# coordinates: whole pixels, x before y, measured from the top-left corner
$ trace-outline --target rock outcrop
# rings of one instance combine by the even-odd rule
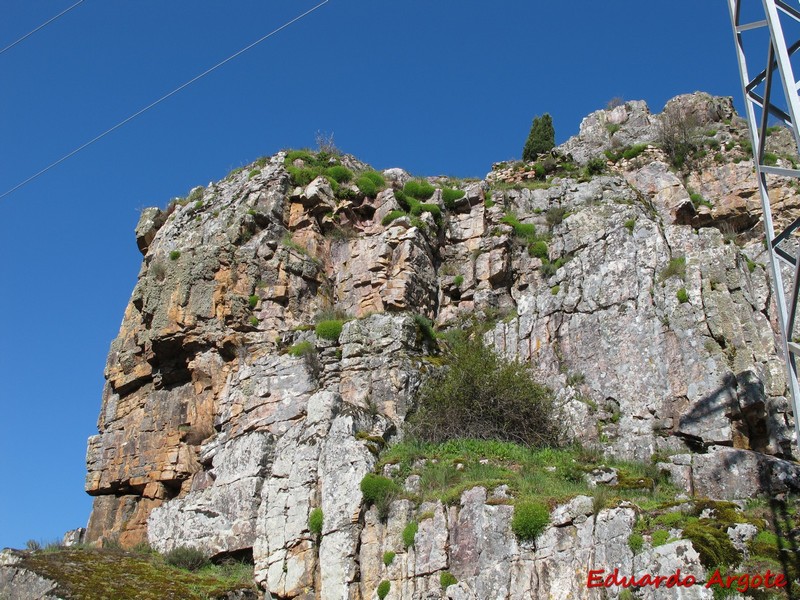
[[[612,456],[640,461],[656,456],[686,493],[733,499],[797,490],[800,470],[792,459],[796,441],[761,242],[757,188],[747,156],[745,130],[729,100],[699,94],[673,99],[668,107],[693,116],[696,151],[680,171],[657,145],[665,117],[651,114],[643,102],[631,102],[586,117],[578,134],[538,165],[498,165],[483,182],[430,181],[464,190],[455,201],[437,189],[425,210],[391,219],[405,205],[398,191],[410,176],[397,168],[386,172],[387,188],[370,196],[353,184],[319,177],[299,186],[293,170],[305,165],[282,152],[176,202],[166,211],[146,209],[135,234],[145,261],[109,358],[97,435],[88,442],[86,490],[96,498],[86,536],[93,543],[117,537],[124,546],[146,540],[161,552],[187,544],[216,557],[253,555],[258,583],[274,598],[372,599],[380,581],[390,581],[389,598],[601,598],[585,586],[588,568],[647,573],[658,569],[704,575],[697,553],[686,539],[632,553],[628,543],[637,511],[629,505],[594,510],[591,499],[579,496],[551,513],[551,524],[536,542],[518,542],[510,527],[513,508],[480,486],[466,491],[455,506],[394,501],[386,523],[363,504],[360,482],[376,465],[379,447],[400,437],[421,379],[436,365],[415,314],[430,318],[442,329],[476,319],[495,323],[485,337],[500,354],[526,363],[556,394],[571,436]],[[779,182],[775,217],[785,223],[797,216],[798,197],[791,181]],[[337,340],[314,334],[314,325],[327,310],[350,316]],[[416,543],[406,552],[400,538],[404,523],[422,513]],[[533,251],[513,223],[534,224],[544,245]],[[319,539],[308,529],[309,514],[319,506],[325,519]],[[361,173],[367,166],[345,156],[342,165]],[[439,576],[446,570],[458,581],[443,590]],[[782,149],[786,132],[776,131],[769,144]],[[396,561],[385,566],[381,557],[396,551]],[[709,598],[701,586],[686,593]],[[775,160],[791,160],[786,149]]]

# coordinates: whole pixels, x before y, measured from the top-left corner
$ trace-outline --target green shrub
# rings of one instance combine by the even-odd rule
[[[433,196],[435,189],[430,183],[424,180],[419,179],[415,180],[411,180],[406,183],[403,188],[403,193],[417,200],[421,201],[426,200]]]
[[[680,303],[684,303],[688,302],[689,299],[687,289],[683,287],[679,289],[678,289],[676,293],[676,296],[679,302]]]
[[[249,308],[254,309],[257,305],[260,299],[258,295],[251,295],[248,300]]]
[[[550,151],[555,145],[555,134],[551,116],[546,113],[544,115],[535,117],[533,120],[530,132],[523,149],[522,159],[527,162],[535,160],[536,156]]]
[[[440,575],[440,584],[443,590],[447,589],[450,585],[454,585],[458,583],[458,579],[448,571],[443,571]]]
[[[392,551],[388,551],[383,554],[383,564],[388,567],[392,564],[396,556],[396,553]]]
[[[457,438],[491,439],[509,441],[537,447],[557,444],[559,440],[559,428],[551,390],[535,382],[524,364],[501,359],[493,350],[484,345],[481,336],[462,336],[452,342],[440,358],[443,368],[433,373],[420,388],[417,394],[417,411],[409,418],[409,432],[423,441],[438,443]]]
[[[287,169],[295,186],[306,187],[315,179],[321,175],[321,169],[317,167],[304,167],[298,168],[290,165]]]
[[[560,286],[558,285],[554,285],[556,286],[551,287],[551,294],[553,295],[557,295],[560,291]]]
[[[406,216],[407,213],[401,210],[394,210],[386,214],[381,221],[382,226],[387,226],[395,220],[404,216]]]
[[[624,223],[624,227],[632,234],[636,223],[636,219],[634,218],[629,218],[631,219],[627,219]]]
[[[627,149],[622,152],[622,159],[630,160],[640,155],[647,148],[647,144],[637,144]]]
[[[666,544],[669,539],[669,532],[665,530],[655,530],[651,535],[651,541],[653,547],[657,547]]]
[[[258,326],[260,322],[257,316],[252,316],[249,318],[249,322],[252,327],[258,327]]]
[[[464,279],[463,275],[458,275],[454,277],[453,283],[456,287],[460,287],[464,283]]]
[[[375,171],[367,171],[360,176],[356,181],[356,185],[365,196],[371,197],[375,197],[386,185],[385,181],[381,174]]]
[[[164,559],[167,564],[189,571],[197,571],[211,563],[203,552],[195,548],[180,546],[170,551],[164,555]]]
[[[738,564],[741,556],[725,532],[721,531],[710,524],[706,524],[702,522],[688,523],[683,530],[683,537],[690,540],[694,548],[700,556],[701,563],[708,568],[713,568],[717,566],[725,566]]]
[[[418,216],[424,212],[429,212],[433,216],[435,220],[439,221],[441,217],[441,208],[437,204],[431,203],[423,203],[414,208],[418,212],[412,211],[412,214]]]
[[[316,335],[321,338],[332,341],[338,341],[342,331],[344,322],[343,320],[333,319],[335,320],[323,320],[316,325],[315,330]]]
[[[548,259],[548,247],[546,242],[542,240],[538,240],[532,244],[529,248],[529,255],[543,260]]]
[[[628,540],[628,545],[631,550],[634,554],[638,554],[643,548],[644,539],[642,535],[638,533],[634,532],[629,535]]]
[[[770,166],[775,166],[777,163],[778,157],[776,154],[769,152],[765,152],[763,156],[763,164]]]
[[[174,261],[178,259],[181,255],[181,252],[178,250],[174,250],[169,253],[169,258]]]
[[[408,548],[414,545],[415,539],[416,533],[417,535],[419,524],[415,521],[410,521],[405,527],[402,532],[402,538],[405,548]]]
[[[290,356],[297,357],[301,357],[311,353],[315,351],[315,345],[308,341],[302,341],[292,345],[287,351]]]
[[[433,326],[433,322],[425,316],[419,314],[415,314],[414,319],[417,329],[419,337],[425,340],[431,341],[435,341],[436,335]]]
[[[257,176],[261,173],[261,169],[254,169],[250,171],[248,175],[248,179],[250,180]]]
[[[319,507],[315,507],[311,512],[309,516],[308,522],[308,526],[309,530],[313,535],[317,536],[321,535],[323,526],[323,510]]]
[[[447,209],[452,210],[455,208],[455,202],[465,196],[465,191],[446,187],[442,187],[442,193],[443,203]]]
[[[661,281],[665,281],[671,277],[677,276],[683,279],[685,278],[686,266],[686,261],[685,257],[681,256],[672,258],[667,265],[661,272],[660,277]]]
[[[360,487],[366,504],[374,504],[381,520],[385,520],[388,516],[390,505],[393,500],[400,493],[400,488],[395,482],[388,478],[377,474],[369,473],[362,479]]]
[[[379,600],[384,600],[388,594],[391,588],[391,584],[388,580],[384,580],[379,583],[376,591],[378,596]]]
[[[543,504],[539,502],[529,502],[518,502],[515,506],[511,525],[514,533],[518,539],[522,540],[533,541],[544,531],[550,521],[549,509]]]
[[[547,210],[546,216],[546,220],[549,226],[552,227],[561,223],[567,214],[567,210],[562,207],[552,207]]]
[[[325,175],[330,179],[332,179],[338,183],[346,183],[352,180],[353,176],[353,172],[342,165],[336,165],[325,169]]]
[[[588,175],[597,175],[601,174],[605,171],[607,166],[607,162],[604,158],[600,157],[596,157],[589,160],[586,166],[586,170]]]
[[[513,228],[515,236],[524,239],[529,242],[533,242],[536,241],[536,229],[534,224],[521,223],[513,213],[509,213],[500,219],[500,222],[509,225]]]

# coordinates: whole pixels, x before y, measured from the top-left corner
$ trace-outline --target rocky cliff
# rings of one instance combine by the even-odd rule
[[[511,528],[516,490],[488,484],[467,487],[450,501],[414,501],[421,471],[393,470],[378,451],[400,439],[420,382],[438,363],[421,314],[443,331],[477,321],[485,325],[485,340],[503,356],[522,361],[554,391],[569,436],[618,460],[655,461],[683,493],[684,511],[693,511],[691,497],[737,500],[798,490],[794,430],[762,249],[759,202],[745,126],[728,100],[697,94],[674,99],[662,115],[651,114],[643,102],[631,102],[587,116],[577,136],[536,163],[500,164],[481,182],[431,178],[432,196],[418,200],[405,184],[413,178],[398,168],[377,175],[352,157],[285,152],[266,158],[163,209],[145,209],[136,232],[144,261],[118,336],[111,346],[97,434],[89,440],[86,491],[95,497],[87,539],[132,545],[144,540],[163,552],[187,544],[215,556],[253,556],[257,582],[274,598],[367,599],[380,593],[387,598],[600,598],[603,591],[585,586],[589,569],[619,569],[627,574],[684,571],[702,580],[707,574],[696,544],[674,528],[669,543],[629,543],[643,506],[628,501],[601,503],[581,494],[551,511],[550,525],[536,541],[518,540]],[[382,514],[362,499],[361,480],[376,468],[407,490]],[[691,126],[691,152],[679,161],[659,146],[669,114],[681,114]],[[793,182],[777,180],[776,219],[794,220],[800,204]],[[790,164],[796,154],[788,131],[776,130],[768,141],[778,164]],[[340,335],[317,335],[320,316],[345,320]],[[318,535],[309,528],[309,516],[318,507],[325,517]],[[409,522],[419,523],[412,545],[402,540]],[[699,585],[681,597],[712,597]],[[645,589],[643,597],[666,597],[663,590]]]

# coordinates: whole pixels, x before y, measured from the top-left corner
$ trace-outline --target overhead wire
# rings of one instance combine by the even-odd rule
[[[20,43],[37,32],[72,10],[85,1],[86,0],[80,0],[74,4],[51,18],[10,44],[0,50],[0,56],[4,53]]]
[[[126,124],[212,72],[300,20],[327,4],[331,0],[324,0],[318,4],[243,48],[199,74],[121,121],[68,153],[0,195],[0,199],[4,198],[36,179],[47,172]]]

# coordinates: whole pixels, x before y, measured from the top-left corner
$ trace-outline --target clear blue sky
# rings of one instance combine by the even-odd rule
[[[655,112],[673,95],[700,90],[733,97],[742,106],[727,4],[721,0],[575,2],[440,0],[332,0],[321,9],[0,202],[0,410],[0,546],[22,547],[28,539],[50,540],[87,521],[92,500],[83,493],[85,439],[96,432],[106,352],[117,331],[141,262],[133,234],[139,210],[187,193],[191,187],[221,178],[231,169],[286,147],[313,146],[317,130],[335,133],[336,145],[381,169],[399,165],[418,175],[483,176],[494,162],[519,156],[533,116],[550,111],[559,142],[576,133],[581,119],[613,97],[645,99]],[[315,5],[316,1],[216,0],[86,0],[82,5],[0,57],[0,193],[233,52]],[[74,0],[0,0],[0,48],[72,4]]]

